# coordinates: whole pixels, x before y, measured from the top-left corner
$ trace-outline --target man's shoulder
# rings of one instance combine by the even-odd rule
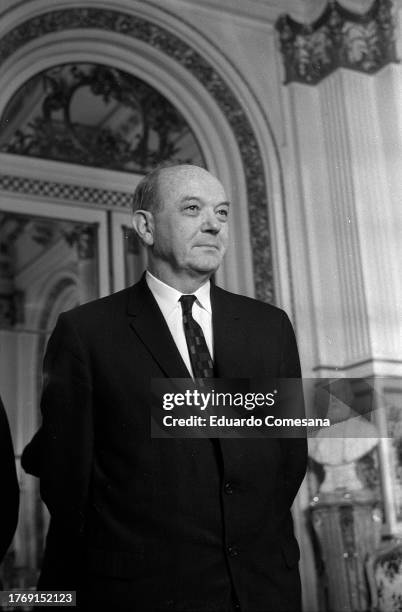
[[[104,297],[93,300],[62,313],[62,317],[72,322],[88,321],[105,317],[110,317],[125,312],[129,293],[132,287],[130,287]]]
[[[286,311],[274,305],[262,301],[258,299],[230,292],[214,285],[213,294],[216,300],[225,305],[232,310],[237,311],[240,315],[245,314],[249,317],[268,318],[272,321],[277,321],[278,323],[287,317]]]

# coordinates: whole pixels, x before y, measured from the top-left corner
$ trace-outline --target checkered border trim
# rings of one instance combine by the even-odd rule
[[[98,207],[107,208],[117,208],[130,209],[132,200],[132,194],[111,190],[106,190],[84,186],[40,180],[10,175],[0,175],[0,189],[9,192],[25,194],[53,199],[66,200],[75,202],[91,204]]]

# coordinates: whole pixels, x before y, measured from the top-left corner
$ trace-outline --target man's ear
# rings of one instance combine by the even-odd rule
[[[139,209],[134,212],[132,222],[134,229],[140,238],[146,246],[152,246],[154,243],[154,220],[153,215],[150,211]]]

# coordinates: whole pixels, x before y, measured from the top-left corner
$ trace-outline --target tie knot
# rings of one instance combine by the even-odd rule
[[[192,312],[192,306],[196,299],[196,295],[182,295],[179,301],[181,301],[183,314],[187,314]]]

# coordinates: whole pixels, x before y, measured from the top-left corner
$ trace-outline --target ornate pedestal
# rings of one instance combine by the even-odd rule
[[[327,493],[315,498],[311,504],[312,523],[320,544],[322,560],[324,564],[327,578],[329,608],[330,612],[354,612],[367,611],[369,607],[369,595],[365,571],[365,562],[368,556],[379,545],[381,534],[381,512],[378,506],[378,498],[369,491],[364,491]]]

